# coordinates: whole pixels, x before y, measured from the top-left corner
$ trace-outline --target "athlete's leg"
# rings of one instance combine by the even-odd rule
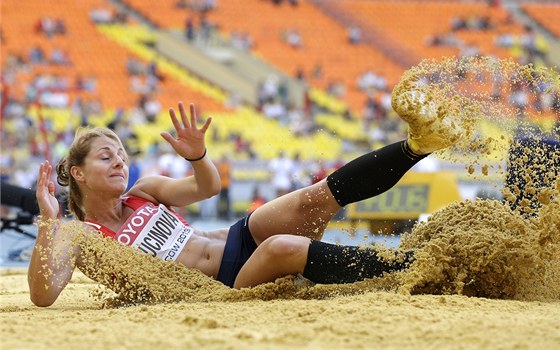
[[[257,244],[259,244],[269,237],[278,234],[291,234],[300,235],[315,239],[320,239],[328,223],[342,206],[378,195],[393,187],[408,170],[426,155],[418,156],[408,150],[406,141],[400,141],[369,153],[355,159],[334,172],[325,179],[314,185],[293,192],[273,200],[258,208],[250,217],[249,228]]]
[[[287,234],[300,235],[316,239],[320,239],[328,223],[341,207],[336,201],[328,187],[325,179],[313,185],[292,192],[268,202],[254,211],[251,215],[249,221],[249,226],[252,236],[258,245],[271,236],[279,234]]]
[[[277,278],[293,274],[303,273],[307,260],[307,255],[311,240],[306,237],[291,235],[277,235],[266,240],[260,244],[243,266],[235,279],[234,288],[252,287],[263,283],[275,281]]]
[[[271,282],[282,276],[301,274],[312,282],[325,284],[342,283],[351,283],[382,275],[386,272],[390,272],[407,268],[413,260],[413,256],[411,252],[397,254],[394,259],[385,260],[380,256],[375,248],[364,249],[354,246],[345,246],[326,243],[299,236],[289,235],[276,235],[264,241],[253,253],[238,273],[234,283],[235,288],[251,287],[267,282]]]

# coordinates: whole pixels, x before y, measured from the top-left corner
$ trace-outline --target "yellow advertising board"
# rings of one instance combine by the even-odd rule
[[[411,219],[416,220],[420,214],[427,213],[432,213],[437,210],[454,201],[461,200],[458,188],[456,174],[449,172],[421,173],[414,172],[408,172],[403,177],[392,189],[377,196],[369,199],[348,205],[347,210],[347,218],[351,220],[402,220]]]

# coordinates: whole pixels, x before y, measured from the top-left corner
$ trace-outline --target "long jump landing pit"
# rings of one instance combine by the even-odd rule
[[[6,269],[0,277],[1,283],[0,310],[2,321],[0,328],[1,348],[6,349],[73,349],[77,348],[106,349],[153,349],[160,348],[203,349],[288,349],[299,348],[314,349],[371,348],[426,349],[430,348],[451,349],[455,348],[468,349],[552,349],[560,346],[560,302],[498,300],[458,295],[403,295],[398,293],[378,291],[319,300],[254,300],[234,302],[182,302],[112,308],[102,308],[102,303],[89,296],[97,288],[96,284],[78,272],[54,306],[38,309],[29,300],[25,269]]]

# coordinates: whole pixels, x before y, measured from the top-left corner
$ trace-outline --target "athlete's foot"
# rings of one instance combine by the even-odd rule
[[[412,152],[418,155],[425,155],[441,149],[447,148],[457,142],[465,132],[459,123],[458,114],[459,109],[454,106],[455,101],[443,100],[438,100],[428,88],[428,86],[409,79],[400,82],[393,91],[392,96],[392,107],[402,119],[408,123],[408,138],[407,142]]]

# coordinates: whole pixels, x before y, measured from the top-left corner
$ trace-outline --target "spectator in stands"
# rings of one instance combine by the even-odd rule
[[[251,199],[251,203],[247,211],[248,214],[250,214],[263,205],[267,202],[266,198],[262,195],[260,190],[258,186],[255,186]]]
[[[56,24],[54,20],[49,16],[44,16],[39,19],[39,20],[36,27],[37,32],[44,34],[48,38],[50,39],[54,37],[56,33]]]
[[[230,91],[228,94],[227,99],[224,104],[226,108],[231,109],[236,109],[242,105],[242,101],[241,97],[237,91]]]
[[[298,151],[293,158],[293,166],[291,178],[292,182],[292,191],[300,189],[310,185],[308,175],[308,171],[307,171],[305,162],[301,159],[301,155]]]
[[[195,37],[195,30],[193,17],[189,15],[186,20],[185,23],[185,35],[186,39],[190,42],[194,41]]]
[[[459,39],[457,37],[453,32],[448,32],[450,33],[435,34],[427,38],[425,42],[427,46],[435,46],[456,47],[462,45],[462,41]]]
[[[555,117],[556,115],[555,125],[552,132],[553,136],[560,140],[560,92],[556,92],[553,96],[552,102],[551,105],[551,109],[554,113]]]
[[[531,63],[536,64],[534,63],[542,62],[550,65],[547,59],[547,55],[549,48],[548,42],[540,35],[530,26],[525,26],[523,34],[520,36],[519,40],[520,44],[524,51],[526,56],[525,62],[526,64]]]
[[[279,98],[271,98],[266,101],[262,107],[262,113],[268,118],[273,120],[284,121],[287,112],[285,106],[281,102]]]
[[[278,96],[279,84],[279,78],[275,75],[271,73],[260,86],[260,92],[263,103],[274,99]]]
[[[189,4],[188,0],[177,0],[175,3],[175,8],[178,9],[185,9],[189,8]]]
[[[487,5],[492,8],[497,8],[501,6],[501,0],[486,0]]]
[[[159,81],[163,81],[164,80],[164,76],[160,71],[156,60],[151,60],[147,66],[146,68],[146,72],[148,76],[151,76],[155,78]]]
[[[137,59],[133,56],[132,55],[128,55],[126,61],[126,69],[128,74],[132,76],[141,75],[146,73],[146,69],[145,65],[143,65],[141,61]]]
[[[204,12],[210,11],[215,9],[218,7],[217,4],[217,0],[204,0],[203,9]]]
[[[143,107],[146,117],[147,121],[151,123],[155,122],[158,115],[161,111],[162,109],[161,104],[157,98],[153,95],[147,95],[142,107]]]
[[[467,21],[461,16],[453,16],[451,20],[451,28],[454,32],[455,31],[468,28],[467,27]]]
[[[54,20],[54,28],[55,34],[64,35],[67,33],[67,28],[66,23],[63,18],[58,18]]]
[[[335,97],[340,98],[344,97],[346,93],[346,89],[345,85],[343,81],[338,79],[336,80],[332,80],[327,84],[327,88],[326,89],[328,94]]]
[[[460,49],[459,56],[464,58],[475,57],[479,55],[480,55],[480,51],[476,43],[472,42],[469,42],[459,46]]]
[[[114,20],[112,11],[110,9],[104,8],[96,8],[92,10],[91,10],[89,14],[90,19],[93,23],[98,24],[108,24],[113,23]]]
[[[519,110],[524,111],[527,107],[529,103],[529,94],[524,88],[522,83],[515,80],[511,82],[511,90],[509,98],[509,103],[515,108]]]
[[[489,16],[480,16],[475,19],[474,25],[473,25],[475,29],[484,30],[489,30],[493,28],[493,24],[492,24]]]
[[[314,80],[321,80],[323,77],[323,64],[320,62],[316,62],[312,69],[311,70],[310,74],[310,78]]]
[[[29,62],[35,64],[41,64],[47,62],[44,51],[43,50],[41,46],[38,45],[34,45],[29,52]]]
[[[313,122],[312,115],[306,113],[301,109],[291,104],[290,104],[288,108],[287,115],[287,121],[290,132],[296,135],[309,135],[315,126]]]
[[[296,170],[296,166],[293,159],[287,156],[287,155],[284,151],[280,151],[277,156],[269,162],[268,167],[269,171],[271,175],[271,185],[274,190],[277,197],[283,196],[293,190],[293,177]]]
[[[67,31],[67,28],[64,20],[60,18],[54,19],[49,16],[42,16],[37,22],[34,27],[35,32],[45,35],[48,39],[52,39],[55,35],[65,35]]]
[[[286,0],[287,2],[294,7],[299,5],[299,0]],[[285,0],[272,0],[272,3],[276,5],[281,5]]]
[[[515,43],[516,39],[514,34],[510,32],[505,32],[507,33],[502,33],[495,36],[494,40],[495,44],[499,47],[512,47]]]
[[[250,51],[253,47],[253,41],[251,37],[248,33],[243,32],[233,31],[231,34],[231,43],[233,47],[243,51]]]
[[[56,65],[72,65],[72,62],[67,52],[59,48],[55,47],[51,52],[50,59],[50,63]]]
[[[113,19],[113,23],[116,24],[126,24],[128,21],[128,16],[126,12],[122,11],[117,11],[114,16]]]
[[[164,143],[159,146],[159,154],[157,158],[157,167],[159,175],[160,175],[176,179],[184,178],[192,170],[188,162],[184,162],[182,157],[175,153],[171,146],[166,143]]]
[[[136,151],[134,152],[130,152],[129,169],[129,176],[127,188],[126,191],[130,190],[135,183],[140,179],[142,171],[140,164],[138,160],[138,156],[140,152]]]
[[[348,35],[347,33],[349,43],[354,45],[360,43],[362,38],[362,32],[360,27],[356,26],[352,26],[348,28]]]
[[[360,75],[358,79],[357,84],[358,89],[363,91],[367,91],[373,89],[378,90],[382,90],[386,88],[387,84],[386,80],[384,76],[373,73],[369,68]]]
[[[250,158],[254,158],[250,155],[253,153],[251,150],[250,144],[246,141],[237,133],[230,133],[230,138],[234,146],[234,149],[235,153],[240,154],[245,154],[250,156]]]
[[[460,16],[456,16],[451,19],[451,30],[456,31],[465,29],[470,30],[488,30],[494,27],[489,17],[485,15],[482,16],[474,15],[467,18]]]
[[[301,37],[299,30],[296,28],[291,28],[282,32],[281,35],[282,38],[287,44],[296,49],[299,49],[303,47],[303,40]]]
[[[218,195],[218,206],[217,211],[220,218],[225,220],[229,220],[232,214],[231,209],[230,191],[232,172],[232,166],[230,161],[227,155],[223,155],[221,159],[216,166],[218,173],[220,177],[220,181],[221,189]]]
[[[92,75],[90,75],[84,78],[79,73],[76,77],[75,82],[75,87],[76,89],[90,92],[95,92],[97,89],[97,79]]]
[[[204,13],[201,13],[200,24],[198,34],[199,32],[198,38],[200,39],[201,43],[205,45],[209,44],[212,37],[214,33],[215,27],[215,25],[211,23],[207,17]]]
[[[301,82],[305,82],[306,80],[306,75],[303,67],[302,66],[298,66],[296,69],[294,76],[296,80],[300,81]]]

